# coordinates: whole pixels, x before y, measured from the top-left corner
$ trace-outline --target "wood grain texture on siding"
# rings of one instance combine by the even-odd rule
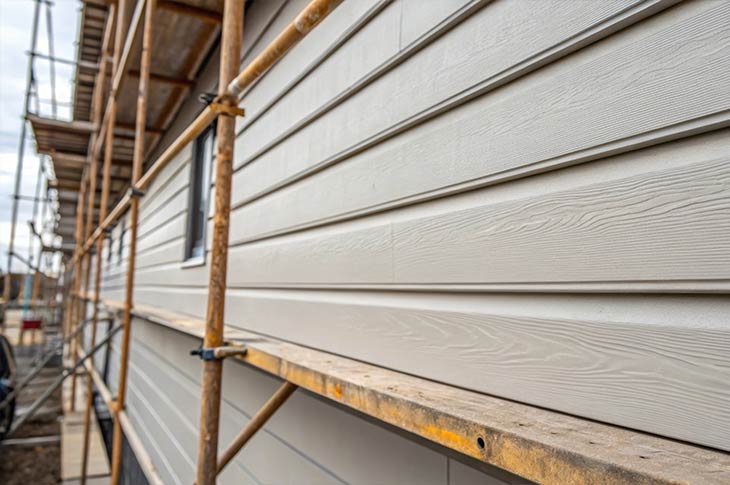
[[[445,19],[454,12],[466,5],[471,0],[453,0],[444,2],[439,0],[400,0],[401,13],[400,34],[399,45],[401,49],[405,48],[417,39],[422,35]]]
[[[450,295],[430,293],[305,291],[301,290],[237,290],[228,292],[226,318],[231,325],[241,322],[247,329],[450,384],[632,428],[730,450],[730,417],[726,411],[730,388],[727,356],[730,352],[730,300],[723,297],[656,296],[498,295],[494,294]]]
[[[261,147],[275,138],[296,121],[317,108],[351,85],[353,81],[374,70],[384,59],[398,52],[399,14],[400,6],[392,3],[359,31],[354,36],[293,89],[285,94],[275,105],[252,123],[244,126],[245,130],[237,139],[250,141],[236,144],[236,160],[246,160]],[[325,32],[331,32],[330,37],[346,29],[354,20],[338,14],[339,9],[333,13],[333,18],[328,17],[327,22],[322,24],[323,30],[316,29],[314,33],[319,37],[323,37]],[[272,70],[272,77],[278,76],[280,80],[274,80],[274,85],[283,85],[304,66],[289,71],[285,65],[281,69]],[[370,7],[370,2],[352,2],[348,9],[365,10]],[[263,96],[272,97],[274,93],[268,93],[267,80],[260,83]],[[316,51],[304,54],[311,59],[316,58]],[[333,39],[319,46],[319,50],[331,43]],[[248,95],[244,100],[244,107],[248,102]],[[317,44],[307,43],[317,49]],[[291,58],[295,56],[297,52],[293,52]],[[252,95],[260,89],[254,89]],[[290,60],[287,64],[296,62]]]
[[[347,97],[336,107],[255,157],[251,150],[267,137],[273,138],[289,118],[275,119],[275,109],[266,114],[273,120],[270,124],[256,123],[262,133],[256,137],[252,134],[239,136],[236,146],[237,158],[244,167],[234,175],[234,186],[241,187],[234,195],[234,205],[241,204],[334,163],[382,133],[389,133],[410,118],[481,83],[487,82],[489,88],[493,89],[518,76],[514,69],[521,75],[546,62],[541,54],[556,47],[561,52],[575,50],[582,43],[574,38],[584,31],[594,28],[606,35],[616,28],[614,21],[618,13],[627,9],[627,4],[605,3],[597,4],[569,2],[561,7],[550,3],[497,2],[478,11],[462,23],[371,83],[364,89]],[[540,122],[532,117],[537,106],[549,108],[558,115],[581,102],[569,99],[579,92],[564,92],[565,103],[549,99],[556,95],[550,91],[566,89],[565,80],[554,79],[562,83],[523,87],[501,90],[499,95],[468,104],[482,129],[468,128],[470,116],[460,109],[441,116],[439,126],[446,125],[459,133],[436,133],[427,129],[431,143],[452,140],[444,144],[450,152],[471,135],[481,138],[469,144],[475,152],[486,156],[484,144],[502,133],[488,133],[504,123],[505,115],[500,108],[499,98],[511,97],[512,104],[500,107],[516,116],[515,123],[523,133],[527,122]],[[596,66],[583,70],[585,79],[572,79],[580,70],[572,62],[563,78],[571,78],[569,85],[580,86],[581,97],[596,95],[595,103],[602,103],[606,97],[596,94],[610,88],[611,75],[603,83],[601,71],[594,73]],[[409,139],[408,149],[421,164],[428,148],[414,149],[422,140]],[[592,59],[606,70],[614,69],[610,59]],[[626,52],[616,52],[614,56],[626,63]],[[501,128],[503,133],[518,127],[508,123]],[[555,121],[544,115],[546,126],[555,126]],[[500,141],[515,143],[509,136],[499,136]],[[626,66],[620,71],[624,76],[632,66]],[[550,141],[538,136],[534,143]],[[593,86],[582,87],[580,83],[593,82]],[[579,110],[590,111],[590,106],[582,105]],[[534,8],[546,10],[539,16]],[[435,160],[443,152],[434,153]],[[684,38],[680,34],[674,42]]]
[[[659,292],[667,289],[667,283],[675,285],[674,291],[696,289],[730,291],[730,145],[727,131],[694,143],[674,144],[581,167],[576,167],[538,177],[381,215],[236,247],[229,252],[230,267],[246,269],[230,272],[229,285],[239,287],[378,284],[389,285],[463,285],[538,284],[571,283],[615,283],[615,288],[629,290],[627,283],[636,283],[643,292],[655,281]],[[694,151],[699,144],[706,148],[702,162]]]

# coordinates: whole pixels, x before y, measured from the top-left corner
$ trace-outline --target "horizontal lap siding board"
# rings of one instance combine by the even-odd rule
[[[691,289],[730,290],[730,130],[651,148],[576,167],[374,216],[238,246],[229,250],[230,267],[246,269],[229,273],[229,286],[238,287],[330,285],[481,285],[524,285],[549,291],[554,284],[571,284],[579,290],[583,284],[612,284],[614,289],[648,289],[684,291]]]
[[[351,483],[355,484],[390,483],[447,485],[450,479],[447,457],[299,391],[287,402],[225,470],[221,483]],[[186,483],[193,470],[197,443],[197,423],[199,408],[200,361],[189,356],[189,350],[197,346],[199,341],[166,328],[135,319],[132,345],[128,412],[141,438],[147,445],[155,465],[167,483]],[[238,363],[228,362],[224,374],[224,392],[221,417],[221,449],[227,444],[277,388],[280,381]],[[486,474],[455,463],[451,466],[467,469],[473,483],[522,483],[518,478],[492,470]],[[314,434],[321,435],[321,440],[311,440]],[[119,358],[117,347],[112,361]],[[371,463],[380,464],[374,470]]]
[[[300,82],[308,82],[306,73],[321,62],[325,62],[321,58],[344,37],[356,34],[360,27],[366,27],[374,14],[389,4],[389,0],[344,2],[328,16],[327,21],[331,28],[318,28],[313,30],[282,59],[256,81],[253,87],[249,88],[243,98],[247,115],[237,120],[237,133],[246,130],[266,113],[271,106],[278,110],[280,104],[280,97],[285,96],[289,89],[299,89],[292,85],[301,77],[305,77]],[[246,61],[251,61],[266,42],[270,42],[275,34],[294,18],[307,2],[289,2],[279,14],[265,36],[260,39],[255,48],[246,57]],[[366,64],[350,64],[361,74],[365,74],[372,66]],[[355,73],[344,69],[334,73],[338,76],[351,76]],[[380,55],[378,49],[370,49],[373,56]],[[391,35],[397,34],[396,28]]]

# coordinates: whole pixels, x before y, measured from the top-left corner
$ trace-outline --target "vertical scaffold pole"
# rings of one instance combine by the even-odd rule
[[[133,305],[134,277],[136,258],[136,250],[139,210],[139,197],[133,193],[130,205],[130,241],[128,265],[126,278],[120,363],[120,367],[117,390],[117,395],[113,411],[115,416],[113,437],[111,485],[117,485],[119,481],[121,464],[122,442],[122,429],[119,414],[125,408],[131,328],[131,312]],[[134,186],[141,177],[144,159],[146,117],[153,35],[153,21],[156,5],[156,0],[146,0],[138,91],[135,131],[135,139],[131,185]]]
[[[69,293],[68,311],[67,336],[76,330],[76,325],[73,323],[78,321],[80,307],[77,303],[79,298],[79,294],[81,287],[81,257],[74,262],[73,278]],[[84,170],[81,181],[79,194],[77,205],[75,236],[76,241],[74,254],[80,254],[83,243],[82,237],[83,233],[84,207],[88,183],[87,174]],[[70,356],[71,360],[75,360],[78,346],[78,337],[76,336],[69,342]],[[76,380],[72,378],[72,396],[71,409],[74,410],[75,388]]]
[[[215,208],[210,272],[204,346],[208,348],[220,347],[223,342],[223,332],[229,229],[232,169],[235,135],[235,117],[228,114],[218,115],[217,131]],[[197,485],[212,485],[216,481],[218,436],[221,390],[222,360],[214,359],[204,361],[201,394],[200,431],[197,470]],[[228,93],[227,86],[237,76],[240,64],[244,14],[244,0],[226,0],[224,4],[218,98],[218,102],[230,107],[238,107],[238,98]]]
[[[6,305],[10,303],[12,278],[11,277],[14,246],[17,221],[19,200],[26,139],[26,118],[30,104],[30,97],[33,74],[34,58],[33,53],[36,51],[41,2],[40,0],[36,0],[34,10],[33,24],[31,36],[31,47],[28,62],[23,116],[18,151],[18,155],[12,205],[11,223],[7,262],[3,292],[4,301]],[[3,312],[2,319],[0,322],[0,329],[4,334],[5,326],[5,318],[6,312]]]
[[[90,274],[90,252],[84,252],[84,244],[91,234],[96,203],[96,189],[98,174],[98,161],[95,147],[101,128],[103,113],[103,103],[108,62],[106,60],[108,54],[111,35],[115,25],[116,5],[112,4],[109,8],[99,62],[99,70],[96,76],[92,102],[93,112],[93,120],[96,127],[89,144],[89,150],[87,158],[89,162],[87,200],[86,222],[82,224],[82,236],[78,261],[79,265],[78,277],[80,282],[83,276],[83,296],[88,295]],[[77,325],[86,319],[87,304],[78,291],[75,303],[76,311],[76,317],[74,321]],[[71,411],[75,410],[77,374],[72,375],[71,398]],[[73,343],[73,358],[75,359],[78,346],[78,340],[82,337],[77,335]]]
[[[117,93],[112,85],[107,111],[108,118],[105,135],[102,189],[98,221],[100,225],[106,217],[107,213],[111,179],[111,168],[113,156],[114,133],[116,120],[117,100]],[[99,237],[96,243],[94,282],[94,296],[92,302],[91,338],[90,347],[94,347],[96,340],[100,296],[101,290],[102,256],[105,238]],[[90,439],[91,416],[93,405],[93,379],[91,373],[87,372],[86,403],[84,426],[84,438],[82,456],[82,465],[80,481],[81,485],[85,485],[87,470]],[[122,47],[125,35],[125,28],[126,0],[117,0],[117,14],[112,73],[112,79],[116,76],[120,61]],[[94,368],[94,360],[89,360],[90,366]]]

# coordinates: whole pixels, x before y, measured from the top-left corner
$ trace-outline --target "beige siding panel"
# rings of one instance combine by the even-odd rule
[[[583,283],[612,283],[615,289],[630,290],[629,282],[644,292],[655,282],[655,290],[730,290],[730,151],[728,131],[697,139],[653,148],[598,163],[571,168],[367,218],[231,248],[229,259],[231,268],[242,268],[229,274],[229,286],[359,285],[364,284],[405,285],[486,285],[523,284],[550,289],[552,284],[573,284],[578,291]]]
[[[230,290],[227,299],[226,321],[260,332],[420,376],[479,391],[611,423],[730,450],[730,416],[724,411],[730,395],[730,373],[726,362],[730,351],[730,300],[724,297],[650,296],[463,294],[282,290]]]
[[[138,228],[138,239],[141,240],[150,234],[156,232],[161,225],[182,213],[187,214],[187,207],[189,194],[186,186],[175,193],[168,199],[158,205],[152,210],[145,211],[145,213],[141,219]]]
[[[513,484],[529,484],[529,481],[504,473],[494,472],[488,474],[459,462],[453,459],[449,459],[449,476],[448,485],[501,485],[506,483]]]
[[[296,392],[266,426],[271,432],[286,439],[287,443],[298,449],[305,450],[307,455],[349,483],[443,484],[446,467],[446,457],[407,440],[393,433],[385,432],[377,426],[334,407],[327,406],[304,392]],[[226,399],[245,409],[256,410],[264,403],[264,399],[274,393],[280,382],[262,373],[252,372],[245,367],[232,362],[226,365],[223,388]],[[240,385],[241,375],[246,375],[248,384],[262,391],[253,395]],[[343,431],[353,438],[344,440]],[[379,463],[375,470],[367,464]],[[319,439],[311,439],[314,432]]]
[[[355,81],[373,70],[385,59],[395,54],[398,50],[399,5],[391,4],[374,18],[292,90],[285,95],[279,102],[254,122],[248,125],[236,144],[236,160],[245,160],[294,123],[346,89]],[[339,8],[322,26],[323,31],[332,34],[338,34],[352,24],[351,16],[338,15]],[[284,85],[303,70],[304,66],[289,70],[287,65],[279,69],[274,68],[272,75],[279,78],[274,80],[273,85]],[[367,2],[350,2],[349,10],[356,6],[358,10],[365,10],[371,3]],[[299,48],[295,49],[282,63],[293,64],[286,59],[295,57]],[[334,38],[320,46],[320,50],[332,43]],[[308,52],[304,54],[313,59],[316,52]],[[268,74],[260,85],[268,85]],[[322,37],[319,28],[314,31],[317,36]],[[248,99],[244,98],[244,107]]]
[[[154,211],[156,207],[163,203],[181,189],[189,184],[190,174],[190,161],[192,157],[192,144],[190,144],[179,153],[172,162],[163,168],[161,172],[152,182],[140,202],[140,220],[145,220],[142,216],[150,213]]]
[[[145,304],[172,310],[181,313],[186,314],[200,318],[204,318],[206,314],[207,296],[207,282],[201,282],[201,287],[197,288],[168,287],[164,286],[147,286],[135,285],[134,301],[139,304]]]
[[[226,319],[229,324],[409,373],[548,408],[730,451],[729,374],[730,336],[730,131],[716,129],[730,125],[730,3],[719,1],[687,2],[669,9],[674,0],[575,2],[570,0],[467,2],[396,1],[387,5],[373,1],[346,2],[249,91],[242,104],[250,115],[239,122],[234,183]],[[229,483],[518,483],[497,473],[484,474],[305,394],[297,393],[225,474]],[[189,482],[195,457],[200,363],[186,355],[199,342],[158,326],[135,322],[129,410],[134,423],[151,431],[142,434],[167,484]],[[206,314],[208,266],[182,267],[191,152],[190,146],[154,181],[144,198],[134,301],[200,317]],[[239,365],[227,363],[222,447],[275,389],[277,381]],[[259,52],[307,2],[253,2],[246,29],[247,60]],[[122,264],[104,262],[104,296],[122,300],[128,247]],[[201,108],[192,97],[166,137],[172,136]],[[212,88],[217,70],[216,53],[193,92]]]
[[[189,267],[181,267],[181,263],[176,262],[170,264],[160,265],[150,268],[137,271],[135,275],[135,284],[146,286],[188,286],[207,287],[209,276],[209,265],[204,265]]]
[[[332,163],[343,154],[373,138],[396,129],[408,119],[452,97],[471,96],[468,91],[481,83],[492,89],[547,62],[542,53],[556,49],[563,53],[577,49],[582,31],[595,29],[603,36],[616,29],[616,13],[625,10],[625,5],[568,2],[561,9],[551,2],[496,2],[485,7],[456,27],[328,112],[258,157],[234,176],[234,205],[263,194]],[[577,110],[589,116],[593,104],[600,104],[623,91],[622,77],[647,61],[641,54],[627,57],[619,42],[614,42],[613,56],[595,56],[582,60],[591,66],[559,63],[565,74],[530,78],[529,82],[502,89],[441,117],[417,131],[425,136],[408,136],[407,154],[391,153],[392,166],[404,156],[422,166],[430,160],[438,160],[440,166],[459,182],[484,174],[488,167],[508,164],[503,151],[511,147],[510,154],[527,163],[525,150],[516,150],[514,138],[532,130],[556,126],[557,117],[574,119]],[[248,163],[250,148],[258,144],[261,137],[238,137],[236,148],[239,164]],[[541,154],[547,148],[540,145],[567,141],[550,131],[550,136],[535,136],[532,144],[538,144]],[[473,158],[478,156],[479,171],[475,176],[452,163],[443,153],[463,159],[464,169],[477,162]],[[279,121],[270,125],[266,131],[272,140],[281,129]],[[686,33],[666,33],[673,43],[683,42]],[[664,51],[668,39],[658,38],[655,49]],[[542,118],[534,119],[535,106],[545,106]],[[702,48],[693,43],[688,49],[693,57]],[[592,135],[587,142],[603,143],[598,136]],[[485,168],[484,158],[495,160]],[[430,150],[433,144],[441,144],[441,149]],[[604,70],[621,74],[604,75]],[[639,128],[628,123],[626,129]],[[637,91],[643,86],[637,79]],[[546,9],[541,16],[536,9]],[[636,10],[643,12],[645,3]],[[609,131],[604,138],[616,134]],[[635,66],[627,65],[633,58]]]
[[[185,238],[181,236],[155,248],[142,253],[138,253],[137,260],[137,266],[140,270],[154,266],[175,262],[179,262],[183,261]]]
[[[186,212],[179,212],[178,214],[162,223],[152,232],[138,238],[138,252],[146,251],[162,244],[167,243],[185,234],[186,226]]]
[[[138,339],[134,342],[136,351],[132,357],[135,380],[138,390],[158,412],[161,422],[175,441],[186,461],[194,466],[197,453],[199,400],[200,392],[199,384],[200,362],[189,357],[189,350],[198,342],[192,339],[184,346],[178,346],[176,358],[172,361],[165,361],[157,357],[151,344]],[[246,449],[252,459],[237,461],[239,465],[231,464],[232,469],[241,468],[264,483],[293,483],[292,477],[298,477],[306,483],[342,483],[331,478],[318,467],[282,441],[263,433]],[[224,401],[222,408],[222,424],[221,449],[235,435],[250,417],[241,413]],[[184,375],[173,367],[181,360],[191,361],[195,367],[193,375]],[[264,466],[259,458],[272,456],[287,467]],[[191,475],[180,473],[180,478],[184,480]],[[254,391],[249,385],[249,392]]]
[[[627,137],[640,136],[650,130],[666,128],[730,109],[730,97],[723,81],[730,73],[730,58],[706,46],[730,43],[730,29],[723,16],[730,18],[730,5],[726,4],[674,25],[663,22],[664,30],[572,69],[564,69],[561,76],[531,76],[513,85],[476,100],[405,133],[345,163],[338,173],[338,183],[331,191],[338,200],[329,205],[329,217],[344,199],[345,209],[360,210],[368,198],[369,207],[437,196],[444,192],[500,181],[548,168],[577,162],[619,150],[619,145],[594,150],[595,146],[604,143],[623,143]],[[259,181],[282,173],[277,164],[319,159],[306,156],[307,150],[300,147],[298,154],[279,154],[278,161],[255,163],[242,172],[235,193],[245,192]],[[246,233],[248,225],[233,223],[230,238],[233,243],[252,237],[255,233]],[[705,89],[688,91],[681,83],[682,78],[692,79]],[[270,216],[264,233],[277,229],[277,216]],[[677,69],[662,70],[660,65],[676,58]],[[665,99],[678,98],[671,109],[665,109]],[[646,135],[659,141],[660,135]]]

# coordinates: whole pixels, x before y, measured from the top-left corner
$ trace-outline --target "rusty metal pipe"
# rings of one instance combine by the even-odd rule
[[[122,439],[123,432],[120,417],[125,407],[131,330],[131,311],[133,304],[134,280],[139,211],[139,197],[131,197],[130,224],[130,247],[125,289],[125,299],[122,326],[123,330],[121,346],[120,367],[116,401],[112,410],[115,416],[114,425],[112,455],[112,466],[111,485],[117,485],[119,481],[121,465]],[[150,69],[153,33],[153,21],[156,5],[156,0],[146,0],[141,59],[138,91],[133,166],[131,183],[133,187],[141,177],[144,158],[144,147],[147,107],[147,98],[149,89]]]
[[[104,156],[102,187],[99,216],[100,221],[106,217],[111,183],[111,168],[113,157],[114,129],[116,120],[117,102],[117,91],[113,85],[107,111],[108,116]],[[96,343],[96,338],[101,287],[101,276],[102,270],[104,238],[99,238],[96,243],[94,283],[94,295],[92,311],[91,342],[92,348]],[[84,428],[84,438],[80,481],[81,485],[85,485],[87,476],[88,458],[90,442],[91,413],[93,406],[93,377],[88,373],[87,378],[87,389]],[[122,46],[125,36],[124,28],[125,24],[126,0],[119,0],[118,2],[112,74],[116,75],[119,68]],[[89,210],[93,211],[93,204]],[[93,367],[93,361],[89,364]]]
[[[267,48],[263,51],[241,72],[228,84],[228,93],[237,97],[253,82],[269,69],[274,64],[289,50],[301,40],[342,2],[342,0],[313,0],[276,38]]]
[[[74,299],[74,295],[78,293],[80,289],[81,277],[81,266],[79,262],[74,263],[73,281],[69,283],[69,300],[67,303],[67,318],[66,327],[67,335],[74,331],[76,327],[76,318],[78,315],[78,307]],[[82,244],[82,238],[84,210],[84,201],[86,196],[87,184],[86,178],[82,176],[80,191],[77,203],[76,214],[75,243],[76,249],[78,252]],[[77,338],[75,337],[68,345],[69,349],[73,348]]]
[[[207,313],[204,342],[204,347],[213,348],[223,345],[223,334],[231,192],[235,135],[235,117],[228,114],[219,114],[217,127],[215,211],[214,216],[210,275],[209,279]],[[214,485],[216,477],[221,385],[222,359],[204,360],[201,395],[200,430],[197,469],[197,484],[202,485]],[[226,0],[224,5],[219,82],[219,102],[230,107],[237,107],[237,99],[227,93],[226,86],[235,77],[239,67],[243,32],[244,12],[244,0]]]
[[[285,381],[272,396],[257,412],[242,431],[236,437],[226,449],[218,461],[217,468],[217,474],[220,474],[223,469],[258,431],[266,424],[270,418],[288,399],[298,387],[290,382]]]

